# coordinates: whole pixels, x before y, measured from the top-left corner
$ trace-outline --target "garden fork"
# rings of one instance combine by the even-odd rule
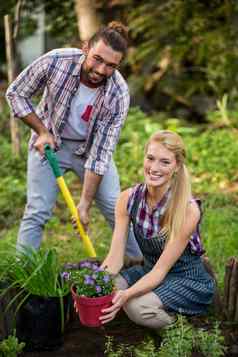
[[[96,253],[92,243],[89,237],[85,231],[83,226],[80,220],[78,211],[76,206],[66,184],[64,179],[56,157],[55,153],[48,144],[46,145],[45,146],[45,155],[51,167],[56,178],[57,183],[63,196],[66,203],[74,220],[75,220],[77,229],[79,234],[82,239],[84,246],[85,250],[90,257],[96,257]]]

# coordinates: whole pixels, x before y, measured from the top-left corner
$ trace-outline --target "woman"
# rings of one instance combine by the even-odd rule
[[[185,162],[185,149],[183,141],[179,135],[170,131],[157,131],[149,140],[145,148],[144,169],[144,184],[137,185],[121,193],[116,206],[116,222],[110,250],[102,266],[113,274],[118,274],[123,265],[123,259],[128,228],[132,221],[135,235],[144,257],[144,266],[137,265],[121,271],[117,279],[117,291],[111,307],[103,310],[102,323],[106,323],[112,320],[122,306],[129,318],[138,324],[153,328],[162,327],[173,322],[177,312],[189,315],[198,315],[206,312],[207,306],[211,303],[214,291],[214,281],[204,268],[201,258],[203,252],[199,234],[199,226],[201,215],[199,203],[191,197],[191,186]]]

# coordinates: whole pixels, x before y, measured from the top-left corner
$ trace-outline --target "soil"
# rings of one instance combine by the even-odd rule
[[[137,346],[144,340],[146,335],[152,337],[158,349],[161,341],[161,340],[159,335],[152,331],[132,323],[123,312],[121,312],[116,319],[104,327],[96,328],[89,328],[81,325],[77,317],[67,325],[64,337],[64,344],[56,350],[51,351],[25,352],[21,356],[26,357],[101,357],[105,356],[104,350],[107,340],[107,336],[113,337],[113,345],[115,349],[120,343]],[[225,337],[226,346],[228,348],[224,357],[238,357],[238,325],[232,325],[224,322],[221,326],[222,331]],[[207,319],[196,318],[191,320],[194,325],[208,330],[210,327]],[[201,353],[193,352],[192,357],[204,357]],[[123,357],[126,357],[125,353]]]
[[[105,351],[105,345],[107,341],[107,336],[113,337],[113,344],[114,348],[119,344],[137,345],[143,341],[146,333],[147,335],[151,332],[146,329],[134,324],[129,320],[122,311],[115,320],[105,326],[97,328],[91,328],[81,325],[78,318],[77,318],[69,323],[64,334],[64,344],[56,350],[52,351],[25,352],[21,355],[24,357],[77,357],[101,357],[105,356],[104,349]],[[158,346],[160,342],[160,338],[157,335]]]

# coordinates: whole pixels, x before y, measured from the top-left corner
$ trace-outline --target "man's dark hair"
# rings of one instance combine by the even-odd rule
[[[114,21],[103,27],[93,35],[89,41],[89,47],[91,47],[100,40],[103,40],[105,44],[109,46],[114,50],[122,53],[124,58],[127,51],[129,38],[128,37],[128,31],[126,27],[121,23],[116,21]]]

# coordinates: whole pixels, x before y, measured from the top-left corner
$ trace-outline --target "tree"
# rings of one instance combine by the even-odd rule
[[[200,112],[204,115],[207,105],[202,108],[204,101],[210,98],[215,102],[214,98],[222,96],[225,92],[229,92],[234,98],[238,98],[237,85],[237,62],[238,50],[237,46],[238,30],[237,22],[238,6],[236,0],[216,0],[209,2],[201,0],[170,0],[166,1],[158,0],[137,1],[133,0],[128,3],[130,7],[127,18],[135,46],[131,52],[130,61],[134,75],[132,79],[137,81],[138,88],[143,89],[152,102],[155,108],[162,108],[156,104],[163,102],[163,107],[174,109],[179,106]]]
[[[8,70],[8,82],[11,83],[15,78],[17,74],[17,69],[18,65],[17,60],[18,57],[16,51],[16,43],[19,31],[20,17],[21,10],[22,4],[22,0],[18,0],[18,1],[15,7],[15,13],[14,22],[12,24],[11,15],[5,15],[4,18],[5,37],[6,49],[7,64]],[[12,151],[15,156],[20,156],[20,133],[17,121],[10,115],[10,127],[12,147]]]
[[[94,2],[91,0],[75,0],[75,12],[76,10],[77,19],[79,34],[80,38],[82,41],[89,40],[92,35],[98,30],[99,26],[99,21],[97,16]]]

